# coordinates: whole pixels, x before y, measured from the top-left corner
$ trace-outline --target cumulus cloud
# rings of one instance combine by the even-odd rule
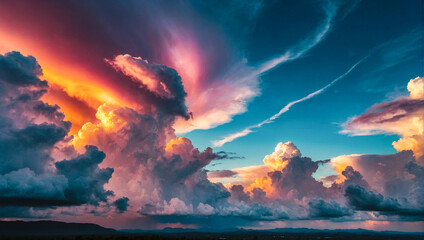
[[[120,198],[114,201],[113,203],[116,208],[116,209],[119,213],[123,213],[128,210],[127,209],[129,205],[129,198],[125,197],[121,197],[123,198]]]
[[[384,214],[401,215],[414,216],[418,216],[422,218],[424,213],[424,208],[421,206],[414,208],[411,206],[409,202],[405,199],[398,200],[398,199],[387,197],[382,196],[384,195],[374,193],[373,191],[369,191],[362,187],[358,185],[349,185],[346,189],[345,195],[347,199],[349,204],[357,210],[376,211],[380,212]]]
[[[233,208],[257,211],[256,219],[269,220],[282,218],[297,219],[338,219],[344,221],[355,219],[398,219],[416,221],[422,214],[423,188],[419,183],[422,179],[423,168],[416,163],[411,151],[407,151],[389,155],[359,155],[341,156],[327,161],[313,161],[309,158],[302,156],[300,150],[291,142],[278,144],[272,154],[267,155],[264,159],[264,171],[251,173],[253,176],[247,177],[236,169],[232,169],[231,172],[237,172],[236,177],[227,184],[231,194],[229,200]],[[317,180],[312,176],[319,166],[329,164],[334,167],[338,174],[325,177]],[[252,166],[254,170],[260,166]]]
[[[1,68],[0,73],[0,77],[3,81],[16,86],[29,86],[33,85],[40,86],[47,86],[47,83],[45,81],[41,81],[38,77],[42,74],[42,70],[40,66],[37,62],[35,58],[31,56],[26,57],[22,55],[18,52],[10,52],[0,57],[0,62]]]
[[[131,201],[130,209],[144,215],[181,215],[198,214],[203,215],[220,202],[229,197],[229,193],[222,184],[213,183],[208,180],[207,173],[203,168],[213,160],[236,157],[223,152],[216,153],[210,148],[200,151],[194,147],[189,139],[182,137],[176,137],[173,127],[174,120],[183,113],[187,116],[187,110],[184,103],[186,95],[180,78],[174,70],[163,65],[150,64],[140,58],[134,58],[128,55],[120,55],[111,63],[126,75],[140,82],[141,86],[147,88],[160,98],[170,102],[152,101],[143,104],[154,112],[108,104],[104,104],[98,108],[96,115],[98,122],[90,122],[85,124],[72,141],[73,145],[79,150],[86,145],[93,145],[98,146],[105,151],[107,157],[103,163],[114,168],[114,176],[108,185],[117,195],[128,197]],[[176,103],[181,104],[180,111],[170,111]],[[122,189],[122,184],[129,187]]]
[[[349,166],[360,173],[374,189],[385,194],[392,196],[399,194],[399,196],[407,194],[410,185],[408,181],[413,177],[406,173],[404,167],[409,161],[415,161],[414,157],[411,151],[404,151],[396,154],[378,155],[343,155],[331,159],[330,164],[339,174],[337,179],[334,180],[337,182],[344,181],[345,177],[342,173]]]
[[[322,183],[313,178],[312,175],[318,168],[318,163],[313,161],[309,158],[305,157],[294,157],[289,160],[285,168],[281,171],[275,171],[268,174],[271,180],[272,185],[275,189],[274,192],[281,198],[302,198],[306,196],[310,197],[313,196],[320,197],[324,197],[328,196],[327,190]]]
[[[409,81],[408,85],[409,97],[402,97],[388,102],[376,104],[367,110],[364,114],[352,118],[345,123],[342,133],[353,135],[391,134],[399,134],[402,138],[392,143],[397,151],[408,150],[412,150],[418,161],[422,163],[424,154],[424,137],[423,133],[424,119],[423,120],[424,112],[423,77],[418,77]]]
[[[49,89],[46,81],[40,80],[42,73],[41,67],[32,56],[25,57],[18,52],[11,52],[0,56],[0,149],[1,153],[0,158],[0,205],[12,210],[3,212],[3,215],[9,212],[13,215],[20,216],[15,211],[23,211],[22,214],[36,211],[24,207],[45,207],[90,204],[97,205],[99,201],[105,202],[112,193],[103,189],[103,185],[111,178],[112,169],[101,169],[97,166],[102,162],[105,155],[94,147],[87,147],[87,152],[81,155],[77,154],[72,147],[66,146],[69,141],[68,133],[72,124],[64,120],[65,116],[57,105],[51,105],[44,102],[40,99]],[[63,158],[72,158],[64,161]]]
[[[291,142],[281,143],[280,141],[275,148],[275,150],[272,154],[268,155],[266,155],[263,161],[265,165],[269,166],[273,169],[281,171],[285,166],[288,162],[287,161],[294,157],[301,157],[301,154],[298,148]]]
[[[423,189],[420,183],[424,172],[410,150],[386,156],[374,155],[358,155],[342,156],[326,161],[315,161],[302,155],[300,150],[291,142],[279,143],[271,154],[265,156],[262,165],[208,172],[204,168],[214,160],[237,157],[230,153],[213,151],[210,147],[200,152],[188,138],[176,136],[173,127],[177,116],[187,115],[187,107],[178,107],[179,111],[173,111],[175,103],[166,103],[170,99],[178,99],[177,103],[184,106],[186,94],[177,73],[162,65],[152,65],[140,59],[125,56],[135,64],[132,68],[143,68],[154,81],[162,82],[173,95],[164,95],[165,90],[151,89],[140,79],[140,86],[164,101],[150,101],[143,103],[146,108],[137,109],[105,103],[99,107],[96,114],[97,121],[86,123],[74,138],[67,137],[70,127],[58,107],[41,102],[40,97],[48,90],[48,86],[40,80],[29,84],[27,80],[17,87],[9,81],[0,81],[6,87],[1,96],[2,122],[0,140],[5,154],[14,161],[4,158],[0,165],[0,205],[11,213],[25,207],[27,213],[31,212],[28,207],[43,207],[81,205],[90,205],[90,208],[80,208],[73,211],[53,211],[53,214],[84,214],[88,211],[96,216],[109,213],[109,207],[115,207],[116,215],[137,214],[141,217],[160,217],[164,222],[174,217],[195,218],[221,217],[243,219],[249,221],[270,221],[286,219],[337,219],[364,218],[381,219],[380,216],[393,217],[416,217],[422,213]],[[325,179],[326,184],[312,176],[321,164],[331,164],[339,174]],[[223,178],[231,179],[225,186],[218,181]],[[127,77],[136,78],[130,74],[119,68]],[[378,212],[382,215],[371,215],[367,212]],[[419,85],[420,81],[414,81],[411,86]]]
[[[65,176],[60,175],[46,174],[38,175],[33,171],[28,168],[21,168],[23,169],[16,170],[0,176],[0,205],[9,206],[41,206],[62,205],[66,203],[66,199],[64,193],[68,185],[68,181]]]
[[[321,219],[324,218],[334,218],[353,215],[353,213],[352,209],[345,207],[341,207],[340,204],[335,201],[330,201],[328,202],[321,199],[312,199],[308,202],[309,208],[309,213],[310,217],[315,218]]]
[[[113,196],[113,191],[106,191],[103,187],[109,180],[112,177],[113,169],[109,168],[101,169],[98,165],[102,162],[105,157],[104,153],[94,146],[86,146],[86,152],[73,159],[56,162],[55,164],[58,174],[65,176],[68,180],[68,186],[65,191],[65,195],[68,200],[77,204],[89,203],[95,205],[96,205],[100,202],[107,202],[107,196]]]

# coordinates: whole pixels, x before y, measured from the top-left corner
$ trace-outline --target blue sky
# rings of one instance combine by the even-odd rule
[[[387,1],[383,4],[377,1],[363,1],[356,4],[345,6],[336,18],[331,31],[324,40],[299,59],[281,65],[262,75],[260,86],[262,94],[248,104],[248,111],[234,117],[232,122],[207,130],[196,130],[184,135],[192,140],[195,146],[201,149],[211,145],[212,141],[268,118],[289,102],[303,97],[327,84],[345,72],[358,60],[370,54],[369,58],[362,63],[352,72],[321,95],[296,105],[273,123],[254,130],[254,133],[226,144],[217,149],[236,153],[246,158],[242,160],[227,160],[208,169],[226,169],[262,163],[263,157],[273,151],[274,146],[279,142],[293,141],[304,155],[316,160],[326,159],[345,154],[386,154],[396,152],[391,143],[399,138],[393,135],[361,136],[350,136],[338,133],[343,129],[341,125],[351,117],[359,115],[372,105],[406,93],[406,85],[409,80],[423,74],[422,59],[422,50],[418,44],[421,33],[422,10],[409,2]],[[304,1],[276,1],[269,4],[264,4],[253,19],[254,25],[240,41],[243,50],[250,63],[261,62],[286,50],[310,34],[323,18],[321,9],[317,6],[318,2]]]

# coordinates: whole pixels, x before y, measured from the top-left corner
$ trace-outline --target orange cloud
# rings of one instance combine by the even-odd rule
[[[263,165],[251,166],[233,169],[231,171],[237,173],[236,177],[229,179],[224,179],[216,178],[213,180],[217,182],[223,180],[229,181],[225,185],[226,187],[230,187],[237,184],[241,185],[245,187],[247,191],[251,191],[256,188],[260,188],[266,193],[267,197],[274,197],[275,190],[271,179],[267,174],[274,171],[284,171],[284,169],[287,165],[290,158],[297,157],[301,156],[299,149],[290,141],[285,143],[279,142],[275,148],[273,153],[266,155],[263,160],[264,164]]]

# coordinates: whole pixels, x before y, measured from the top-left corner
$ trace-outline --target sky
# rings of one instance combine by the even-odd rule
[[[246,1],[82,1],[25,0],[0,1],[0,219],[50,219],[69,222],[90,222],[119,229],[158,229],[169,227],[225,229],[238,227],[257,229],[284,227],[340,228],[363,228],[375,230],[419,231],[424,230],[424,155],[423,2],[419,0],[359,1],[324,0]]]

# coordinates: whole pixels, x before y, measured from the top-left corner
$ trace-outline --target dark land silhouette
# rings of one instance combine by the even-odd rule
[[[173,240],[193,239],[224,240],[229,239],[239,240],[244,239],[248,240],[264,239],[266,240],[275,239],[375,239],[387,240],[394,239],[424,239],[424,233],[412,233],[389,231],[380,232],[362,229],[342,230],[323,230],[303,228],[287,228],[267,230],[257,230],[229,229],[220,231],[216,231],[209,229],[191,229],[167,228],[160,230],[118,230],[102,227],[96,224],[84,223],[68,223],[53,221],[0,221],[0,239],[35,240],[49,239],[50,240],[141,240],[160,240],[164,239]]]

